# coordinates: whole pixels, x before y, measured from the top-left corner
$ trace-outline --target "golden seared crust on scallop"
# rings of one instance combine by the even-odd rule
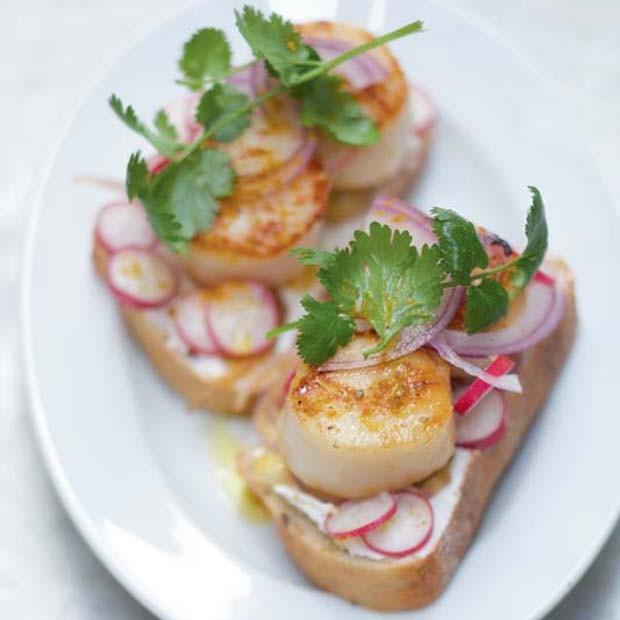
[[[296,153],[302,143],[312,135],[301,124],[296,103],[286,94],[270,100],[253,112],[251,124],[234,141],[222,144],[221,148],[227,153],[240,183],[251,177],[267,176],[281,167]]]
[[[368,496],[387,489],[401,489],[427,477],[446,463],[454,452],[454,429],[449,368],[433,351],[421,349],[401,358],[372,367],[346,371],[324,372],[302,365],[294,378],[285,404],[281,425],[281,447],[291,471],[306,485],[323,493],[344,498]],[[366,334],[355,337],[354,345],[369,349],[376,344],[376,335]]]
[[[251,258],[262,259],[278,256],[286,252],[308,233],[320,219],[324,211],[328,192],[328,182],[322,166],[318,161],[314,160],[291,183],[261,198],[239,197],[234,196],[221,202],[220,210],[209,232],[200,233],[190,244],[190,254],[205,252],[212,254],[228,255],[234,260]]]
[[[378,124],[380,128],[389,123],[399,114],[408,99],[408,90],[405,77],[399,63],[386,46],[382,46],[368,52],[382,64],[387,70],[386,78],[380,82],[364,89],[353,92],[354,97],[362,106],[370,117]],[[373,35],[364,29],[340,22],[316,21],[296,25],[297,29],[303,38],[320,38],[341,40],[349,43],[353,46],[357,46],[374,39]]]
[[[428,349],[421,349],[408,356],[377,366],[354,371],[320,372],[315,368],[302,366],[294,379],[289,396],[289,406],[308,431],[327,437],[328,441],[343,447],[353,446],[371,450],[392,447],[399,444],[425,444],[432,440],[438,428],[443,427],[452,416],[452,407],[448,365]]]

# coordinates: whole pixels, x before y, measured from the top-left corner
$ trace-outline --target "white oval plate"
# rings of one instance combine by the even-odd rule
[[[31,231],[25,280],[24,321],[28,370],[37,432],[52,476],[67,508],[85,538],[114,575],[151,610],[169,620],[289,619],[293,609],[297,618],[364,618],[377,616],[309,586],[287,558],[269,525],[252,525],[236,516],[222,490],[207,444],[214,417],[186,414],[183,404],[156,377],[141,351],[128,338],[112,300],[94,275],[89,257],[93,217],[107,195],[72,181],[80,173],[122,177],[125,161],[137,141],[110,113],[105,100],[114,91],[146,113],[176,94],[172,81],[180,45],[194,29],[205,24],[232,29],[232,3],[209,2],[178,15],[133,48],[96,87],[79,110],[52,164]],[[519,242],[528,201],[527,184],[539,185],[547,201],[553,250],[569,259],[577,275],[580,322],[577,346],[549,402],[494,497],[475,542],[443,596],[432,606],[410,615],[419,620],[458,618],[520,620],[539,618],[574,584],[602,545],[617,517],[620,419],[611,380],[617,375],[617,336],[606,328],[619,301],[613,273],[617,216],[575,131],[525,64],[471,20],[428,2],[314,0],[310,3],[274,0],[271,7],[294,18],[339,18],[386,31],[418,17],[424,19],[429,31],[393,45],[409,76],[427,88],[439,103],[441,115],[436,148],[414,199],[420,206],[451,206],[509,238]]]

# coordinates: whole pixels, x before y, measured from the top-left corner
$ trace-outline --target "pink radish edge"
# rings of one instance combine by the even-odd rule
[[[148,243],[129,243],[125,245],[116,246],[108,240],[102,230],[103,218],[106,211],[115,207],[127,206],[133,209],[142,209],[141,205],[133,205],[126,201],[116,201],[105,205],[98,211],[94,231],[95,239],[105,250],[109,254],[113,254],[121,250],[153,250],[157,247],[158,239],[154,233],[151,234]]]
[[[191,351],[206,355],[215,355],[220,352],[210,335],[207,324],[207,309],[208,301],[197,300],[193,303],[203,303],[202,314],[204,333],[202,343],[197,339],[184,324],[183,317],[180,308],[181,304],[191,303],[192,298],[200,295],[200,291],[196,290],[186,294],[179,298],[175,305],[174,324],[177,332],[182,341],[188,346]]]
[[[429,541],[433,533],[435,520],[433,507],[429,500],[422,494],[412,489],[409,489],[396,494],[397,507],[396,518],[398,514],[398,503],[402,496],[411,495],[421,500],[425,505],[429,513],[429,523],[426,530],[420,540],[408,547],[399,551],[392,550],[388,550],[373,542],[372,536],[377,534],[373,531],[361,536],[362,541],[369,549],[387,557],[396,558],[401,558],[412,554],[424,547]]]
[[[334,521],[346,513],[354,512],[360,509],[362,505],[367,504],[375,500],[384,495],[383,493],[371,498],[364,500],[349,500],[338,506],[336,511],[328,514],[325,520],[324,525],[326,532],[334,538],[338,539],[359,536],[369,532],[378,527],[387,521],[396,513],[397,507],[396,497],[391,493],[385,492],[385,496],[389,497],[391,502],[386,503],[386,507],[381,507],[379,514],[370,520],[354,526],[349,529],[338,529],[337,524],[334,528]]]
[[[457,425],[457,433],[456,446],[468,449],[484,449],[493,445],[502,439],[506,432],[507,428],[507,405],[505,395],[499,392],[492,392],[500,400],[501,414],[496,427],[488,434],[475,439],[461,440],[458,439],[458,422]],[[470,420],[470,416],[476,416],[475,407],[464,419]],[[488,406],[488,400],[485,404]]]
[[[480,378],[476,378],[465,390],[454,403],[453,407],[455,412],[460,415],[465,415],[471,411],[491,390],[492,386]],[[489,373],[490,375],[498,377],[510,372],[514,366],[514,361],[505,356],[499,356],[494,360],[485,368],[485,372]]]
[[[272,348],[275,344],[275,339],[269,340],[263,336],[264,342],[259,346],[249,351],[240,352],[235,350],[222,339],[213,323],[213,314],[216,303],[215,301],[209,304],[207,311],[207,329],[214,343],[221,355],[234,359],[249,357],[262,354]],[[282,311],[278,300],[272,291],[267,286],[260,282],[255,280],[244,280],[236,282],[236,284],[245,284],[251,286],[258,291],[265,306],[270,310],[271,318],[270,329],[277,326],[280,322]]]
[[[130,307],[138,309],[152,309],[164,306],[173,298],[176,293],[178,286],[178,280],[177,275],[171,266],[164,260],[153,252],[140,249],[123,249],[112,255],[108,261],[106,279],[108,285],[112,293],[121,304]],[[166,274],[169,278],[169,290],[159,298],[151,300],[147,300],[141,299],[132,293],[122,289],[114,280],[113,269],[115,261],[120,260],[122,256],[129,253],[136,254],[153,259],[165,267]]]

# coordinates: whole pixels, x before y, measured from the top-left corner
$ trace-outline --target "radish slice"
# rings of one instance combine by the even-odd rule
[[[418,136],[423,136],[432,130],[436,122],[437,113],[435,105],[426,92],[413,84],[410,88],[411,105],[413,110],[413,130]]]
[[[114,253],[122,249],[142,249],[149,250],[154,248],[157,243],[157,238],[148,221],[142,206],[124,202],[110,204],[102,208],[98,215],[95,228],[95,233],[99,242],[103,245],[108,252]]]
[[[375,56],[369,53],[365,53],[350,60],[336,67],[334,71],[342,76],[354,90],[361,90],[383,81],[388,76],[388,71]],[[314,48],[323,61],[328,61],[355,47],[351,43],[341,40],[316,37],[305,37],[304,42]]]
[[[147,170],[152,174],[156,174],[160,172],[170,163],[170,159],[166,157],[159,154],[154,154],[146,160]]]
[[[458,354],[475,357],[482,357],[492,355],[506,355],[520,352],[533,346],[550,334],[558,325],[563,316],[566,303],[566,296],[550,277],[539,272],[528,285],[523,294],[527,296],[524,309],[506,328],[470,334],[462,331],[446,330],[446,341]]]
[[[336,511],[329,514],[325,521],[325,531],[334,538],[344,538],[363,535],[378,527],[387,521],[395,514],[397,507],[396,498],[391,493],[383,492],[373,497],[362,500],[351,500],[339,505]]]
[[[549,286],[555,286],[555,279],[540,270],[535,273],[534,277],[535,281],[545,284]]]
[[[222,354],[231,357],[242,357],[260,354],[272,347],[275,341],[266,338],[266,333],[280,323],[280,309],[278,301],[270,289],[260,283],[247,281],[225,283],[213,290],[213,294],[207,309],[207,325],[211,338]]]
[[[460,415],[464,415],[471,411],[488,393],[493,387],[481,379],[477,377],[467,388],[454,403],[454,411]],[[491,375],[497,377],[507,374],[514,366],[514,362],[510,358],[503,356],[499,356],[488,365],[484,371]]]
[[[432,506],[426,498],[412,491],[404,491],[396,495],[397,509],[393,517],[383,525],[362,536],[366,545],[374,551],[386,556],[398,558],[412,554],[422,548],[428,541],[432,535],[434,520]]]
[[[207,325],[207,314],[208,298],[202,290],[192,292],[178,300],[175,304],[174,322],[178,334],[192,352],[209,355],[218,353],[216,345],[210,335]]]
[[[108,263],[108,283],[114,295],[123,304],[131,307],[145,309],[163,306],[174,296],[177,286],[177,278],[173,269],[165,260],[153,253],[142,250],[126,249],[118,252],[111,257]]]
[[[478,403],[466,416],[456,416],[456,446],[471,449],[481,449],[491,446],[504,436],[506,429],[507,409],[505,400],[502,394],[496,391],[491,391],[483,401]]]

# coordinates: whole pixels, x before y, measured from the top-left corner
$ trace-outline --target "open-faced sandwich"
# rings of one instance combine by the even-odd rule
[[[533,200],[527,219],[527,247],[519,255],[505,241],[446,209],[434,209],[431,217],[395,199],[379,198],[369,214],[367,231],[358,230],[347,248],[331,252],[301,249],[295,253],[304,264],[316,265],[324,291],[319,300],[308,295],[303,299],[304,316],[276,331],[296,329],[300,366],[258,401],[255,420],[264,445],[240,453],[239,470],[272,514],[287,551],[310,580],[322,588],[358,604],[381,610],[406,610],[426,605],[441,593],[470,542],[495,484],[517,449],[527,429],[544,402],[572,346],[575,323],[572,275],[562,260],[546,258],[547,230],[542,199],[537,189],[531,188]]]
[[[434,123],[433,107],[419,89],[412,89],[385,43],[422,29],[419,21],[377,38],[363,30],[341,23],[317,22],[295,26],[274,13],[268,17],[247,6],[236,14],[237,26],[255,57],[243,66],[231,66],[231,50],[223,31],[211,28],[199,29],[185,45],[179,64],[181,80],[192,92],[157,113],[152,128],[140,120],[133,108],[112,95],[110,105],[122,121],[149,142],[158,152],[145,158],[138,151],[128,160],[125,199],[105,206],[98,215],[93,238],[95,265],[117,300],[130,327],[164,378],[195,407],[206,406],[222,411],[247,412],[259,393],[294,365],[293,339],[266,340],[265,332],[301,315],[300,296],[313,280],[312,271],[290,256],[291,248],[330,246],[333,235],[323,238],[325,226],[343,227],[342,218],[363,216],[377,193],[389,189],[399,195],[407,191],[425,159]]]

